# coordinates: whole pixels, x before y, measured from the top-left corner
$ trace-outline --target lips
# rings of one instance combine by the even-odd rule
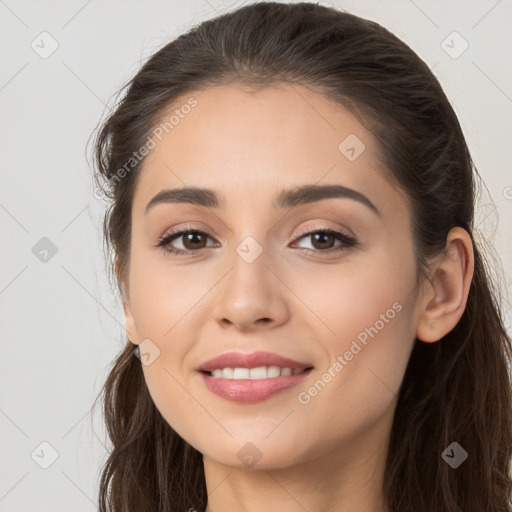
[[[214,377],[205,372],[199,374],[204,383],[209,391],[221,398],[239,404],[252,404],[264,401],[277,395],[286,396],[286,390],[290,390],[309,377],[310,373],[315,370],[307,370],[299,374],[288,376],[282,376],[271,378],[252,380],[247,379],[241,380],[237,380]]]
[[[216,369],[231,368],[255,368],[263,366],[277,366],[282,368],[301,369],[313,368],[313,364],[303,363],[274,353],[262,351],[252,352],[253,353],[231,352],[222,354],[203,363],[197,370],[203,372],[210,372]]]

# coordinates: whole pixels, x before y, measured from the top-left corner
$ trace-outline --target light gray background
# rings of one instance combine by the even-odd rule
[[[0,0],[0,166],[1,170],[0,213],[2,264],[0,270],[1,387],[0,418],[1,438],[0,511],[95,511],[98,471],[106,456],[106,439],[100,411],[90,414],[91,406],[124,339],[122,306],[106,280],[101,238],[101,217],[104,203],[92,194],[91,169],[85,157],[85,146],[115,92],[156,49],[197,23],[243,3],[207,0],[179,1],[108,1],[100,0],[46,1]],[[344,1],[319,3],[338,6],[384,25],[412,47],[430,65],[448,95],[461,122],[474,160],[487,185],[478,213],[479,227],[495,246],[504,266],[503,285],[510,289],[512,270],[512,246],[509,234],[512,217],[511,131],[512,123],[512,72],[510,68],[512,7],[511,0],[445,1],[408,0],[390,1]],[[32,251],[42,237],[49,237],[58,251],[44,263]],[[50,49],[50,40],[40,41],[45,30],[58,42],[58,49],[45,60],[30,45]],[[470,46],[457,59],[447,54],[446,45],[452,46],[451,53],[461,50],[462,41],[447,36],[457,30]],[[40,443],[47,442],[59,455],[47,469],[40,467],[51,462],[52,448]]]

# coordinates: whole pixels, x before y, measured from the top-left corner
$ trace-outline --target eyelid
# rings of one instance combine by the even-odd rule
[[[319,231],[332,231],[343,235],[348,238],[356,238],[352,231],[347,228],[335,228],[324,225],[317,225],[313,226],[309,226],[296,231],[294,235],[295,239],[301,235],[310,234]],[[203,228],[191,225],[185,225],[175,228],[171,228],[164,233],[159,239],[160,240],[167,238],[172,235],[178,233],[183,234],[184,232],[191,231],[199,232],[213,238],[208,231],[214,231],[208,228]],[[220,238],[216,233],[215,232],[215,237]]]
[[[164,233],[165,234],[158,238],[156,246],[162,246],[164,241],[174,238],[178,238],[184,235],[189,232],[193,232],[202,234],[209,238],[214,239],[207,230],[202,229],[195,226],[186,225],[176,228],[172,228]]]
[[[356,237],[347,234],[343,231],[338,229],[323,225],[324,226],[311,226],[301,229],[295,233],[294,243],[300,240],[316,233],[326,233],[331,235],[338,239],[341,243],[333,248],[325,250],[304,248],[298,247],[303,253],[308,255],[312,253],[318,257],[328,257],[334,255],[340,255],[348,250],[357,248],[360,244]],[[208,238],[213,239],[207,231],[188,225],[177,228],[173,228],[165,233],[158,241],[157,247],[170,255],[177,257],[192,257],[202,252],[206,247],[198,249],[184,249],[166,248],[174,238],[179,238],[190,232],[200,233]]]
[[[298,230],[294,235],[294,241],[304,236],[320,232],[328,232],[333,234],[340,235],[348,240],[355,240],[354,236],[338,229],[323,225],[324,226],[311,226]],[[176,228],[171,228],[171,230],[165,232],[157,241],[161,242],[173,236],[171,235],[182,235],[188,232],[198,232],[210,238],[213,238],[207,231],[195,226],[186,225]],[[179,236],[175,237],[179,239]]]
[[[294,237],[301,237],[304,235],[312,234],[318,232],[328,232],[335,233],[341,235],[346,238],[355,240],[356,238],[352,231],[345,228],[335,228],[330,226],[324,225],[316,225],[314,226],[309,226],[305,228],[302,228],[295,233]]]

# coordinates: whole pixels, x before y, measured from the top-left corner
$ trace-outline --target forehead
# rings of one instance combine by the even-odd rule
[[[386,210],[388,203],[396,200],[397,193],[380,172],[381,162],[374,136],[347,110],[329,98],[304,86],[284,84],[255,91],[241,85],[218,86],[205,90],[191,92],[173,103],[161,117],[161,127],[167,126],[145,159],[134,200],[134,208],[142,213],[148,201],[161,190],[189,185],[217,190],[231,204],[247,205],[252,201],[267,201],[270,209],[276,191],[299,185],[337,183],[357,190],[371,198],[381,211]],[[195,104],[190,108],[180,108],[189,104]],[[173,115],[172,127],[168,122]]]

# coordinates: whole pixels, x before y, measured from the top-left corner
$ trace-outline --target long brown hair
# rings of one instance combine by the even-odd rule
[[[512,410],[510,363],[512,344],[501,315],[503,304],[500,288],[495,284],[481,247],[475,242],[474,210],[477,174],[456,115],[436,78],[425,63],[400,39],[376,23],[339,10],[305,2],[287,4],[268,2],[251,4],[202,23],[161,48],[143,65],[134,78],[118,92],[125,93],[98,131],[94,148],[96,182],[110,202],[104,218],[105,244],[120,294],[126,288],[130,244],[132,199],[143,159],[134,163],[132,154],[143,146],[168,107],[194,91],[236,82],[261,88],[284,81],[313,87],[352,111],[375,136],[389,177],[404,194],[412,215],[418,282],[426,276],[427,260],[443,251],[448,231],[457,225],[467,230],[474,244],[474,273],[465,311],[454,329],[435,344],[416,340],[399,393],[386,464],[384,490],[388,508],[393,512],[507,512],[511,510]],[[133,346],[129,340],[113,364],[101,393],[106,426],[113,447],[102,470],[99,493],[99,512],[135,512],[205,511],[207,496],[202,456],[173,430],[157,410],[149,394],[139,360],[133,354]],[[440,454],[455,440],[470,456],[457,470],[449,466]]]

